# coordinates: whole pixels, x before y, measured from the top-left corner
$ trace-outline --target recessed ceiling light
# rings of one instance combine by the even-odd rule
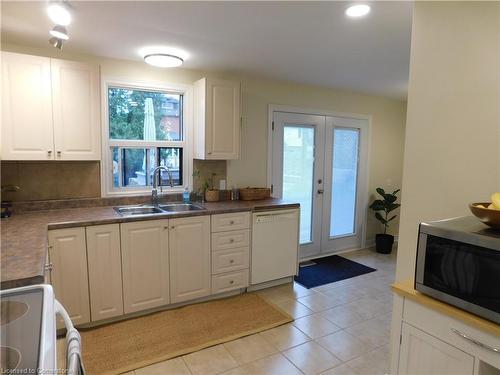
[[[158,67],[166,68],[175,67],[182,65],[184,60],[181,57],[168,54],[159,53],[155,54],[149,54],[144,57],[145,62],[150,65]]]
[[[54,37],[58,39],[64,40],[68,40],[69,38],[67,31],[65,27],[60,25],[56,25],[49,33]]]
[[[62,1],[48,3],[47,12],[49,17],[55,24],[59,25],[66,26],[70,24],[72,19],[70,10],[68,4]]]
[[[370,11],[371,7],[365,4],[357,4],[359,5],[354,5],[346,9],[345,14],[349,17],[356,18],[361,17],[367,15]]]

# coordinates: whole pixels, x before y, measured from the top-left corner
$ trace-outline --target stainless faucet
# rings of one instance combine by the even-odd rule
[[[172,173],[171,172],[169,168],[165,166],[157,166],[153,171],[153,182],[152,195],[151,199],[154,206],[158,204],[158,184],[161,173],[162,170],[166,171],[169,177],[169,184],[172,189],[174,185]],[[161,185],[160,188],[161,190]]]

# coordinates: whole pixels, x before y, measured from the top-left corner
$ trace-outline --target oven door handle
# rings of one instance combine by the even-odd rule
[[[67,346],[67,375],[85,375],[85,372],[81,358],[81,337],[77,330],[74,327],[68,313],[67,312],[59,301],[55,300],[55,310],[56,314],[61,316],[64,322],[65,326],[67,330],[66,338]]]

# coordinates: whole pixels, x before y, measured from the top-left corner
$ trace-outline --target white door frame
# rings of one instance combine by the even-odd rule
[[[284,105],[268,104],[268,116],[267,161],[267,187],[271,188],[273,172],[273,121],[275,112],[285,112],[299,114],[315,115],[333,117],[367,120],[368,124],[365,135],[367,140],[366,155],[366,166],[365,171],[360,171],[359,178],[364,182],[364,186],[360,186],[360,200],[359,204],[365,208],[362,212],[362,219],[363,224],[361,240],[361,248],[366,248],[366,234],[368,202],[368,193],[369,177],[371,149],[371,138],[372,116],[368,115],[319,109],[307,108]]]

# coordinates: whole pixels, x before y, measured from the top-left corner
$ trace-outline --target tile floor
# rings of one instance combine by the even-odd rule
[[[236,375],[292,375],[296,374],[353,375],[387,374],[389,370],[389,343],[392,297],[389,286],[394,278],[396,254],[388,255],[377,254],[372,248],[342,255],[348,258],[377,269],[375,272],[311,289],[307,289],[297,284],[280,286],[259,291],[260,295],[283,309],[295,318],[295,322],[266,331],[130,372],[125,375],[209,375],[213,374]]]

